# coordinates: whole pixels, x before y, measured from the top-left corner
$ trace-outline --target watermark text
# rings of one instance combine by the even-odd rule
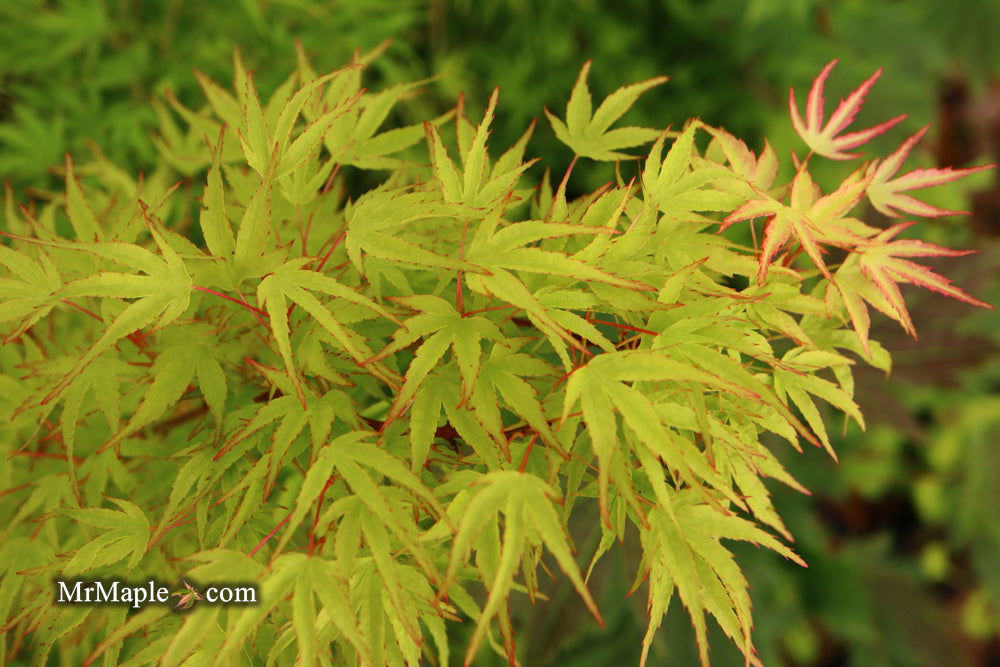
[[[252,584],[234,585],[213,585],[196,587],[185,581],[181,586],[168,587],[151,580],[141,583],[129,583],[118,580],[75,580],[55,580],[55,603],[70,605],[123,605],[137,610],[147,605],[158,604],[174,604],[175,609],[189,609],[198,603],[232,605],[256,605],[259,600],[257,586]]]

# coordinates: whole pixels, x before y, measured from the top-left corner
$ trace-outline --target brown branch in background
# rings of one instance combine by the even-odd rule
[[[934,149],[937,164],[942,167],[967,165],[981,152],[981,147],[977,145],[975,124],[973,118],[970,94],[968,84],[963,76],[953,75],[941,83],[938,98],[937,140]]]

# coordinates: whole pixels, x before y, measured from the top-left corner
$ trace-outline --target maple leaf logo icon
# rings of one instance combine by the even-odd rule
[[[185,581],[184,583],[185,589],[171,594],[171,596],[177,596],[180,598],[178,604],[173,608],[186,610],[191,608],[196,602],[203,599],[199,591]]]

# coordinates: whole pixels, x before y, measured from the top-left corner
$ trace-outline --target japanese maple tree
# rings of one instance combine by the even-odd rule
[[[852,151],[900,122],[898,117],[862,131],[848,131],[879,71],[824,120],[823,88],[833,62],[816,77],[802,119],[792,92],[791,120],[810,150],[789,183],[778,183],[779,158],[768,142],[758,153],[726,131],[693,119],[673,129],[614,127],[643,92],[666,81],[662,77],[622,87],[593,108],[586,63],[572,88],[564,119],[546,110],[554,132],[582,161],[627,162],[638,151],[638,173],[572,199],[572,165],[555,185],[526,156],[533,128],[502,153],[489,146],[490,125],[503,106],[495,91],[481,120],[468,119],[464,106],[422,124],[382,129],[417,84],[369,90],[361,82],[375,51],[321,77],[301,52],[297,71],[266,101],[236,55],[232,90],[198,74],[208,105],[195,111],[170,98],[161,110],[160,168],[136,179],[105,161],[65,162],[66,195],[4,214],[0,319],[7,327],[0,355],[3,460],[0,610],[7,650],[44,665],[56,645],[61,661],[76,664],[246,664],[252,655],[269,664],[448,665],[450,627],[463,618],[476,626],[459,659],[469,665],[487,647],[518,663],[510,598],[544,599],[538,568],[566,577],[598,624],[602,616],[586,582],[595,563],[635,527],[643,554],[634,581],[648,596],[649,625],[642,647],[643,663],[675,593],[691,617],[702,663],[708,664],[706,615],[756,664],[749,585],[725,540],[749,541],[803,566],[764,480],[772,479],[805,492],[771,449],[805,442],[834,452],[823,413],[840,412],[863,425],[850,369],[858,360],[888,371],[890,355],[869,336],[869,305],[915,333],[899,284],[908,283],[989,308],[912,258],[965,254],[900,236],[913,222],[878,228],[860,218],[869,207],[891,216],[952,214],[904,194],[986,169],[920,169],[896,176],[926,128],[885,159],[861,163],[838,187],[824,194],[808,171],[816,159],[860,160]],[[177,581],[180,600],[128,615],[124,607],[54,606],[50,579],[78,577]],[[261,603],[248,608],[210,606],[198,596],[200,581],[259,583]],[[576,552],[567,525],[587,503],[597,508],[601,541],[593,553]],[[732,241],[726,228],[766,220],[759,248]],[[373,185],[347,197],[347,182]]]

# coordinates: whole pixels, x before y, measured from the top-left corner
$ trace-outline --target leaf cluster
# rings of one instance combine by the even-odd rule
[[[907,257],[962,253],[897,237],[904,225],[878,230],[854,217],[864,205],[930,214],[902,191],[946,182],[967,171],[896,175],[916,138],[884,161],[863,164],[830,194],[819,191],[802,159],[790,184],[777,183],[778,159],[768,145],[758,153],[724,130],[693,119],[677,129],[611,128],[657,79],[620,88],[593,109],[585,64],[569,97],[564,120],[550,112],[553,131],[583,160],[618,161],[643,144],[640,178],[615,180],[579,197],[569,196],[572,166],[556,185],[524,159],[533,127],[502,153],[489,145],[500,93],[494,92],[481,119],[469,119],[464,106],[420,124],[384,127],[420,82],[372,90],[363,84],[377,50],[320,76],[300,49],[297,70],[266,100],[237,53],[232,87],[197,76],[208,105],[196,110],[174,99],[161,114],[160,152],[167,167],[137,180],[105,161],[66,165],[65,193],[36,207],[6,206],[0,320],[7,326],[0,359],[3,503],[11,508],[0,551],[0,611],[7,637],[33,636],[32,662],[43,665],[53,647],[84,664],[241,664],[256,650],[267,664],[448,664],[450,623],[466,618],[476,626],[461,658],[469,665],[486,645],[514,664],[519,660],[510,613],[511,597],[546,598],[538,570],[565,575],[599,623],[602,617],[586,583],[596,561],[637,529],[642,553],[633,588],[646,585],[650,621],[643,645],[643,663],[675,593],[691,618],[702,663],[707,664],[707,615],[755,665],[750,589],[727,541],[755,543],[802,565],[765,480],[804,490],[773,452],[778,440],[832,448],[823,412],[833,410],[861,423],[851,368],[859,359],[888,371],[889,355],[869,334],[867,303],[914,330],[896,283],[911,282],[986,306]],[[48,579],[83,575],[202,582],[258,581],[262,603],[252,608],[197,606],[183,617],[152,607],[126,619],[124,609],[53,606]],[[822,87],[828,68],[815,81],[799,130],[816,157],[845,158],[844,130],[868,88],[848,99],[823,130]],[[599,509],[601,541],[594,553],[577,554],[567,526],[588,503]],[[761,247],[744,246],[718,233],[734,223],[766,218]],[[349,197],[345,180],[362,171],[378,185]],[[94,632],[109,625],[121,628],[95,643]],[[196,183],[172,183],[172,168]]]

